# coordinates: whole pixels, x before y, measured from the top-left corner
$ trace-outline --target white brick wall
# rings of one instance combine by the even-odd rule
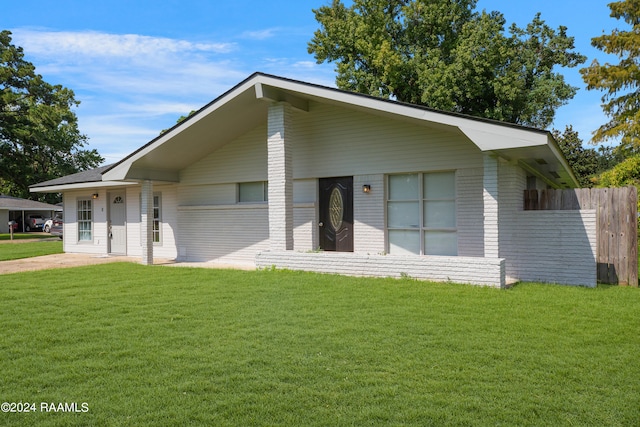
[[[488,154],[483,155],[484,165],[483,190],[484,222],[484,257],[499,257],[499,199],[498,160]]]
[[[456,171],[456,179],[457,197],[456,204],[458,243],[458,256],[483,257],[484,253],[483,188],[483,168],[473,168],[471,169],[460,169]]]
[[[496,287],[505,287],[504,259],[494,258],[451,257],[427,256],[402,256],[329,252],[305,253],[290,251],[263,251],[256,254],[256,267],[261,268],[268,268],[275,267],[281,269],[299,270],[355,276],[382,277],[401,277],[405,275],[416,279],[480,285]]]
[[[291,106],[286,103],[277,103],[268,107],[268,128],[267,135],[268,167],[269,225],[269,238],[272,250],[293,250],[293,179],[292,156],[293,139],[291,123]]]
[[[595,287],[597,279],[596,244],[596,210],[586,210],[582,211],[516,211],[511,232],[501,239],[501,250],[507,255],[507,280],[517,279],[523,281],[544,282]]]
[[[500,185],[499,194],[500,256],[505,259],[507,282],[520,281],[546,282],[573,285],[596,286],[596,220],[594,211],[523,211],[523,192],[526,187],[526,172],[519,167],[500,161],[499,168]]]

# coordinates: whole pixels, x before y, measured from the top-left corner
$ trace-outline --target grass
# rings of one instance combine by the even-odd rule
[[[116,264],[4,275],[0,287],[0,373],[0,401],[13,402],[88,403],[88,413],[0,413],[2,425],[121,425],[125,426],[220,425],[332,425],[636,425],[640,417],[640,339],[640,290],[620,287],[580,288],[526,284],[504,291],[470,286],[435,284],[410,280],[352,278],[294,272],[211,270]]]
[[[63,253],[63,249],[62,240],[57,241],[44,241],[20,243],[12,244],[13,243],[0,244],[0,261],[5,261],[54,254]]]
[[[22,233],[13,233],[13,240],[40,239],[45,239],[53,237],[49,233],[27,233],[29,234]],[[11,240],[11,235],[8,233],[0,233],[0,241],[7,240]]]

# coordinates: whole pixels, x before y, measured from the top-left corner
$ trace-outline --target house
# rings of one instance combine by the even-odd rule
[[[25,230],[28,225],[26,221],[31,214],[40,215],[45,218],[53,217],[55,212],[62,211],[62,207],[58,206],[36,201],[0,194],[0,233],[9,233],[9,220],[21,225],[26,225]],[[18,231],[23,231],[22,226]]]
[[[523,211],[524,189],[577,187],[577,181],[550,132],[391,101],[256,72],[187,119],[113,165],[37,184],[30,191],[63,193],[65,214],[64,251],[137,256],[147,265],[156,257],[226,264],[296,269],[357,275],[400,276],[497,286],[520,280],[530,280],[595,286],[595,211]]]

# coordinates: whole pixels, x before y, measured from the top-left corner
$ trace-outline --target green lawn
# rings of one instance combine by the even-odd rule
[[[56,241],[43,241],[20,243],[8,243],[0,244],[0,261],[12,260],[16,259],[27,258],[45,255],[63,253],[63,249],[62,240]]]
[[[640,290],[632,288],[602,287],[595,289],[525,284],[506,290],[389,279],[364,279],[293,272],[190,269],[122,263],[7,275],[0,277],[0,373],[0,400],[7,402],[35,402],[39,412],[41,402],[88,404],[87,413],[0,413],[1,425],[73,425],[162,426],[187,425],[235,426],[486,425],[637,425],[640,418]]]
[[[37,239],[49,239],[53,236],[47,233],[13,233],[13,240]],[[8,233],[0,233],[0,241],[5,240],[11,240],[11,235]]]

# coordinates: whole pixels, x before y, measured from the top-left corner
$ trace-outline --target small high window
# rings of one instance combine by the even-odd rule
[[[238,183],[238,199],[239,203],[253,203],[264,202],[268,201],[268,183],[265,181],[261,181],[257,182]]]

